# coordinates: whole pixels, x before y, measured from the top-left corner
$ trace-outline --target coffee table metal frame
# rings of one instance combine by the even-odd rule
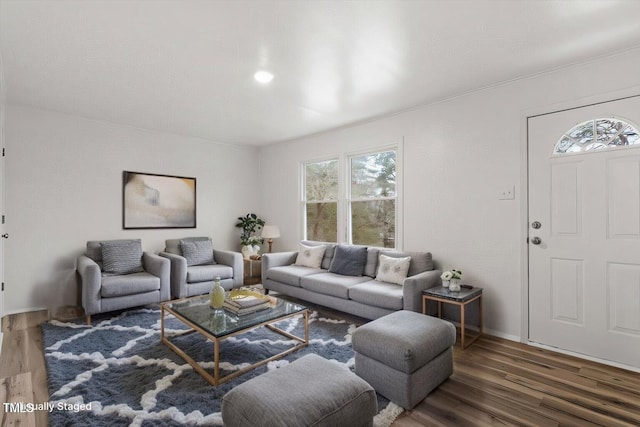
[[[179,300],[174,300],[161,304],[161,342],[167,346],[187,362],[206,380],[212,385],[217,386],[242,374],[274,360],[281,358],[308,345],[309,341],[309,313],[307,309],[284,315],[265,321],[254,324],[228,334],[217,336],[207,331],[171,308],[171,305],[188,300],[189,298]],[[220,344],[224,339],[244,333],[262,326],[298,342],[294,347],[224,376],[220,377]],[[214,343],[214,372],[213,376],[181,349],[171,342],[165,334],[164,324],[165,312],[170,313],[192,329],[176,334],[171,335],[175,337],[197,332]],[[300,315],[304,315],[305,329],[305,338],[299,337],[278,328],[271,324]]]

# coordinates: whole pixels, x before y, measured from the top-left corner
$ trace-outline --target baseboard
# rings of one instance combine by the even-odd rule
[[[485,327],[483,332],[486,334],[507,340],[517,342],[523,342],[520,336],[514,335],[506,334],[502,332],[490,329],[487,329]]]
[[[45,307],[35,307],[31,308],[25,308],[17,310],[11,310],[7,312],[4,313],[3,319],[8,316],[11,315],[25,313],[37,311],[42,311],[44,310],[49,311],[49,308]]]
[[[507,340],[517,342],[522,342],[519,336],[512,335],[506,334],[496,330],[488,329],[483,327],[483,334],[488,335]],[[465,329],[470,331],[479,332],[479,327],[476,325],[466,325]],[[453,324],[459,329],[461,323],[447,319],[443,319]]]
[[[526,344],[536,347],[559,353],[575,357],[581,359],[583,359],[602,364],[634,372],[640,373],[640,368],[615,362],[586,355],[570,351],[547,345],[546,345],[531,341],[527,341]]]

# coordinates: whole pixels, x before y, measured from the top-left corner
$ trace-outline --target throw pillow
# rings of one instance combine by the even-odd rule
[[[367,247],[361,246],[355,246],[337,245],[335,251],[334,256],[329,271],[333,273],[350,276],[362,276],[363,274],[367,259]]]
[[[301,244],[300,245],[299,251],[294,265],[304,266],[314,268],[320,268],[324,254],[326,249],[326,245],[312,246],[308,246]]]
[[[140,240],[122,240],[120,241],[106,241],[100,243],[102,251],[103,267],[104,273],[117,275],[118,274],[129,274],[143,271],[142,258],[143,253]]]
[[[180,245],[183,255],[187,262],[187,266],[208,265],[215,264],[214,260],[213,249],[211,240],[181,240]]]
[[[375,279],[376,281],[380,281],[403,285],[403,282],[406,278],[410,267],[411,257],[396,258],[387,256],[381,253],[379,256],[379,265],[377,275]]]

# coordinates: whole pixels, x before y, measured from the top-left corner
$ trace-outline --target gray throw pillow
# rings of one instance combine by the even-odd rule
[[[367,247],[361,246],[353,246],[340,245],[336,246],[334,256],[328,271],[333,273],[350,276],[362,276],[367,259]]]
[[[118,241],[109,241],[101,242],[100,245],[102,250],[103,268],[104,273],[111,274],[130,274],[144,271],[142,263],[142,257],[143,253],[140,240],[122,240]]]
[[[186,258],[188,266],[207,265],[215,264],[214,260],[213,249],[211,240],[182,240],[180,243],[181,248],[184,258]]]

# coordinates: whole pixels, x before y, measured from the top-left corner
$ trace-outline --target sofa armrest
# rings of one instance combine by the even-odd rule
[[[214,250],[214,258],[216,263],[225,265],[230,266],[233,270],[233,287],[240,287],[243,285],[244,277],[244,263],[243,258],[241,253],[237,252],[218,250]]]
[[[403,283],[403,309],[418,312],[422,312],[422,291],[432,287],[441,285],[441,271],[437,270],[433,270],[423,272],[405,279]]]
[[[82,305],[87,316],[101,312],[100,294],[101,284],[101,273],[99,265],[95,261],[84,255],[77,256],[76,270],[80,278],[82,293]]]
[[[186,288],[187,266],[187,262],[185,258],[179,255],[166,252],[160,252],[159,256],[166,258],[170,261],[170,287],[172,296],[178,298],[188,297]]]
[[[269,269],[277,267],[290,265],[295,263],[297,257],[298,251],[294,252],[289,252],[267,253],[262,255],[262,266],[261,275],[263,281],[267,276],[266,274]]]
[[[167,259],[158,255],[148,252],[143,252],[143,266],[145,271],[155,276],[160,278],[160,301],[166,301],[170,299],[170,261]]]

